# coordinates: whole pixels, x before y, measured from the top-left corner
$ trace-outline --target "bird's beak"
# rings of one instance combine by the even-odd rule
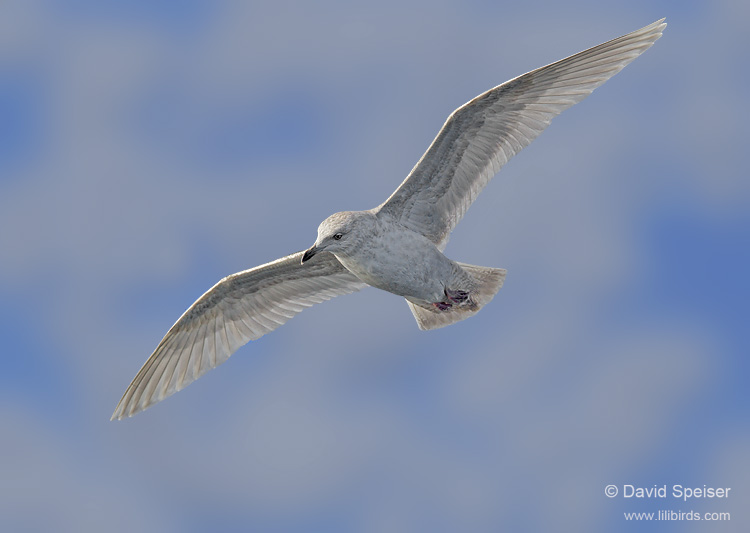
[[[312,247],[305,251],[301,259],[301,263],[303,264],[314,256],[318,251],[318,250],[314,244]]]

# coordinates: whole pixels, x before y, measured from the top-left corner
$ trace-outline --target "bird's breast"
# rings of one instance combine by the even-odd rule
[[[374,235],[344,257],[338,257],[342,264],[362,281],[377,288],[402,296],[422,299],[429,301],[436,301],[442,297],[443,290],[452,272],[452,262],[441,253],[430,240],[421,235],[409,230],[384,232]]]

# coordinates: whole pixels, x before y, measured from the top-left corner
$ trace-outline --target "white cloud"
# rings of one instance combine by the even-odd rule
[[[447,252],[458,260],[509,268],[508,282],[492,305],[472,320],[432,333],[419,333],[405,304],[373,289],[319,306],[241,352],[201,381],[131,422],[106,423],[120,392],[162,334],[190,303],[221,276],[303,248],[313,240],[315,225],[333,210],[370,207],[385,199],[417,159],[452,108],[504,79],[651,21],[651,7],[616,16],[597,10],[585,17],[581,6],[544,16],[545,10],[480,15],[448,5],[320,9],[278,6],[264,12],[240,3],[223,5],[197,32],[178,38],[149,26],[72,18],[53,24],[50,12],[18,18],[18,27],[36,29],[3,33],[1,58],[21,58],[44,74],[45,142],[37,158],[0,185],[0,247],[4,253],[0,284],[8,302],[39,318],[34,328],[61,349],[49,358],[66,355],[79,410],[56,422],[3,398],[4,419],[12,437],[4,442],[13,480],[35,482],[3,496],[11,521],[31,519],[37,485],[55,523],[70,530],[135,529],[182,529],[191,519],[227,509],[239,523],[274,523],[295,507],[301,520],[346,502],[349,521],[361,529],[491,530],[499,524],[536,524],[541,531],[554,529],[553,515],[586,529],[616,522],[599,498],[607,476],[640,470],[674,436],[664,421],[685,416],[692,397],[715,394],[721,379],[711,368],[711,354],[723,348],[698,308],[676,317],[637,318],[644,304],[625,297],[651,273],[639,217],[669,202],[665,190],[689,188],[706,216],[717,217],[748,202],[735,140],[746,137],[732,112],[743,101],[736,71],[742,46],[711,38],[725,31],[744,43],[739,22],[718,15],[671,25],[655,47],[579,106],[565,114],[490,185],[455,233]],[[271,96],[281,89],[303,102],[284,124],[307,131],[315,149],[274,144],[282,155],[242,159],[225,167],[199,140],[226,136],[226,119],[236,113],[253,134],[274,125]],[[726,79],[714,101],[706,101],[706,80]],[[723,448],[718,445],[697,462],[712,463]],[[95,508],[88,522],[70,509]],[[50,42],[39,28],[55,28]],[[708,139],[705,131],[728,132]]]

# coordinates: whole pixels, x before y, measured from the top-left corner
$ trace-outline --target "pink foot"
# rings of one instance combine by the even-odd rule
[[[457,303],[463,302],[467,300],[469,296],[468,292],[460,290],[451,290],[446,288],[444,291],[446,297],[452,302]]]
[[[453,306],[452,305],[451,303],[444,302],[440,301],[442,302],[436,302],[432,304],[434,306],[441,311],[444,311],[449,309]]]

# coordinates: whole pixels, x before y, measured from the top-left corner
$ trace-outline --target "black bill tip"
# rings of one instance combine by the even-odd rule
[[[301,259],[301,263],[303,264],[311,258],[317,253],[317,248],[313,245],[312,247],[305,251]]]

